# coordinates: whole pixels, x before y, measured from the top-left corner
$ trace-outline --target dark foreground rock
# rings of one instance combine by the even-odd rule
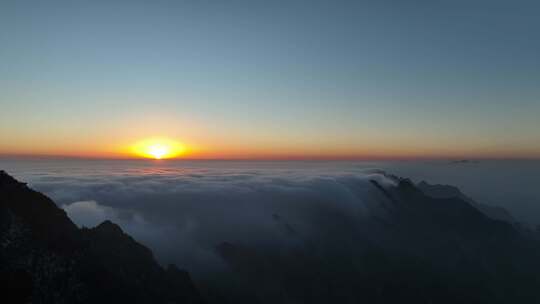
[[[0,170],[0,286],[2,303],[183,303],[202,303],[201,298],[187,273],[171,265],[165,270],[156,262],[150,250],[137,242],[122,231],[120,227],[108,221],[90,229],[80,229],[67,217],[66,213],[55,205],[49,198],[17,181]]]

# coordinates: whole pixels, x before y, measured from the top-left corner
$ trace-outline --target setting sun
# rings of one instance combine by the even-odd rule
[[[158,138],[149,139],[143,140],[135,144],[132,148],[132,152],[136,155],[140,157],[156,159],[161,159],[174,158],[179,156],[185,153],[185,147],[180,143],[176,141],[168,139]]]

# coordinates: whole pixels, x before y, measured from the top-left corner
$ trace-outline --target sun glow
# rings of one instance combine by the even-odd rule
[[[178,157],[184,154],[186,149],[182,144],[176,141],[168,139],[160,138],[154,138],[150,139],[143,140],[135,144],[132,148],[132,152],[136,155],[140,157],[156,159],[165,159]]]

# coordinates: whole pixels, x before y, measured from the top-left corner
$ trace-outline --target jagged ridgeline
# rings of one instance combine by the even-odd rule
[[[79,229],[55,203],[39,192],[34,191],[0,170],[0,287],[2,291],[0,302],[7,303],[201,303],[202,301],[188,274],[172,265],[165,270],[156,262],[150,250],[134,240],[115,224],[107,221],[91,229]]]
[[[224,239],[215,244],[215,252],[228,267],[224,273],[208,271],[204,281],[197,281],[198,292],[187,273],[173,266],[163,269],[154,259],[150,250],[135,241],[112,222],[106,221],[94,228],[77,228],[60,208],[45,196],[1,172],[0,177],[0,272],[3,303],[201,303],[203,298],[207,303],[479,303],[540,303],[540,247],[537,233],[523,228],[503,209],[480,204],[467,197],[454,187],[421,183],[417,185],[408,180],[380,173],[374,179],[364,180],[368,187],[364,197],[367,212],[362,216],[336,211],[331,202],[311,205],[296,220],[286,214],[268,213],[276,225],[283,228],[283,242],[246,242]],[[307,221],[318,229],[305,230]]]
[[[364,218],[343,216],[323,212],[316,221],[329,236],[306,241],[304,246],[299,246],[287,252],[225,241],[217,249],[220,254],[238,273],[239,280],[251,288],[252,298],[264,303],[276,303],[291,299],[304,303],[527,303],[540,303],[540,248],[535,233],[508,222],[496,218],[501,214],[483,206],[491,214],[486,214],[463,198],[459,190],[445,186],[422,183],[418,186],[406,179],[385,175],[394,181],[395,185],[384,185],[375,180],[370,180],[374,204],[369,204],[370,216]],[[297,233],[294,224],[289,222],[291,234]],[[432,197],[420,189],[430,190]]]

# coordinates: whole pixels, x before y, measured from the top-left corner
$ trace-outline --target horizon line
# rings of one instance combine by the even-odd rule
[[[512,156],[499,156],[501,157],[488,156],[484,157],[480,156],[392,156],[295,156],[273,157],[210,157],[206,158],[178,157],[161,159],[157,159],[137,157],[116,157],[94,156],[60,155],[48,155],[12,154],[0,154],[0,159],[32,159],[36,160],[40,159],[61,160],[100,160],[123,161],[150,161],[155,162],[178,161],[395,161],[436,160],[459,161],[504,160],[540,160],[540,156],[536,157]]]

